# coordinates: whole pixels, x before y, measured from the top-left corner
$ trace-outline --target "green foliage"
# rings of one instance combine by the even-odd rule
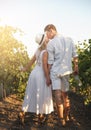
[[[80,46],[78,46],[79,52],[78,51],[79,55],[79,74],[83,83],[83,87],[91,86],[91,76],[90,78],[91,74],[91,43],[86,43],[88,42],[84,41],[83,46],[84,47],[80,49]]]
[[[27,53],[26,48],[23,44],[14,37],[14,34],[18,32],[18,30],[21,34],[22,32],[18,29],[16,29],[10,26],[6,26],[4,27],[0,27],[0,84],[3,83],[4,87],[10,89],[10,91],[16,91],[18,88],[20,84],[21,80],[21,71],[20,73],[19,68],[21,65],[25,65],[28,62],[29,58]],[[27,77],[29,72],[27,74],[22,76],[22,80],[24,80],[26,82]]]
[[[77,89],[77,93],[80,93],[84,98],[84,100],[85,104],[89,104],[87,103],[91,102],[91,40],[90,38],[88,43],[85,39],[83,43],[78,43],[77,50],[78,48],[79,60],[79,75],[82,82],[82,86]]]
[[[18,33],[22,34],[22,32],[20,29],[14,28],[10,26],[6,26],[4,27],[0,27],[0,84],[2,83],[6,89],[7,89],[11,92],[17,92],[22,99],[24,97],[25,89],[26,87],[29,74],[33,68],[31,68],[31,70],[27,72],[20,72],[19,68],[20,68],[21,64],[23,66],[27,65],[25,64],[30,60],[27,53],[26,48],[22,43],[22,42],[19,41],[13,36]],[[91,103],[91,40],[90,38],[88,43],[85,39],[83,43],[78,42],[77,48],[79,56],[79,77],[82,83],[83,84],[79,86],[78,83],[79,82],[75,80],[73,75],[72,74],[70,81],[71,87],[73,90],[74,88],[76,92],[80,94],[84,97],[84,100],[85,104],[89,104],[90,101]]]

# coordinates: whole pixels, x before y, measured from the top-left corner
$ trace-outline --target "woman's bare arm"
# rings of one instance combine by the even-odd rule
[[[29,69],[35,62],[36,60],[36,56],[34,55],[29,62],[25,67],[21,69],[21,71],[25,71]]]
[[[43,53],[43,67],[46,79],[46,82],[48,86],[51,84],[50,75],[48,67],[48,55],[47,51]]]

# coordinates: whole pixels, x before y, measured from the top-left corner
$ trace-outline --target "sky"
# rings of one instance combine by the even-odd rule
[[[47,24],[51,24],[50,23],[55,25],[59,33],[65,36],[71,37],[74,41],[74,42],[86,40],[90,38],[91,40],[91,0],[0,0],[0,26],[4,26],[7,25],[19,28],[24,32],[24,36],[20,37],[17,36],[18,39],[22,41],[27,48],[27,49],[29,56],[32,56],[34,53],[37,47],[37,43],[35,43],[35,38],[36,34],[41,33],[43,33],[44,28]]]

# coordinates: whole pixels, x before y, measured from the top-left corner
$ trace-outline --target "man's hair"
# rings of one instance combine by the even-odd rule
[[[48,30],[52,29],[54,30],[57,31],[56,27],[52,24],[48,24],[46,27],[45,25],[44,32],[46,31],[50,31]]]

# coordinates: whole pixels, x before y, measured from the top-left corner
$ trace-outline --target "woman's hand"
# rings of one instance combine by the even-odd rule
[[[50,86],[51,84],[51,79],[50,78],[46,78],[46,82],[47,86]]]
[[[26,68],[22,66],[20,66],[19,69],[20,72],[25,72],[26,70]]]
[[[24,67],[20,70],[23,72],[27,71],[26,70],[26,68]]]

